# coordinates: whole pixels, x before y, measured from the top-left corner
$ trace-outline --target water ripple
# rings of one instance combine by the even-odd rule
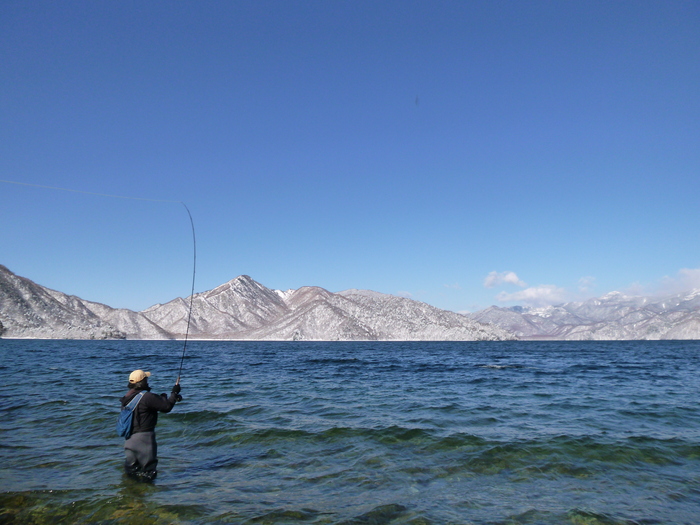
[[[121,441],[114,435],[114,423],[126,376],[134,368],[150,369],[156,391],[169,391],[178,368],[180,343],[127,341],[2,341],[5,362],[0,368],[1,523],[191,523],[426,524],[695,523],[700,502],[700,414],[696,401],[700,392],[700,342],[579,343],[288,343],[192,342],[182,378],[184,401],[171,413],[160,416],[158,428],[160,471],[156,485],[142,485],[123,477]],[[9,375],[19,370],[25,379],[18,386]],[[90,379],[77,386],[74,377]]]

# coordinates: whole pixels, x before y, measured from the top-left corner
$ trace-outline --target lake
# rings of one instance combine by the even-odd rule
[[[184,343],[173,341],[68,341],[0,340],[0,454],[0,523],[27,524],[82,523],[196,524],[200,523],[313,524],[695,524],[700,520],[700,341],[643,342],[189,342],[181,377],[183,402],[158,419],[159,475],[154,484],[139,483],[123,476],[123,439],[116,436],[115,423],[130,371],[139,368],[153,372],[149,382],[156,393],[169,392],[177,376]]]

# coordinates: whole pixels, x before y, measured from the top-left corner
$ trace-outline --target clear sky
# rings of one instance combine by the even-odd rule
[[[209,290],[243,273],[277,290],[316,284],[331,291],[360,288],[409,297],[453,311],[472,311],[492,305],[545,304],[602,295],[614,290],[647,293],[700,285],[700,1],[260,1],[3,1],[0,5],[0,180],[153,200],[122,199],[0,182],[0,264],[47,287],[113,306],[138,310],[190,293],[192,264],[191,229],[183,201],[192,212],[197,236],[197,291]]]

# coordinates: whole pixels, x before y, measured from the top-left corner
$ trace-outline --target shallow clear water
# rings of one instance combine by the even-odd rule
[[[154,372],[150,382],[156,392],[168,392],[177,377],[182,342],[96,341],[0,341],[0,488],[0,523],[124,523],[563,524],[697,524],[700,520],[700,342],[547,342],[425,343],[189,342],[182,377],[184,401],[158,420],[159,476],[154,485],[136,483],[122,476],[123,442],[113,429],[130,370],[141,368]]]

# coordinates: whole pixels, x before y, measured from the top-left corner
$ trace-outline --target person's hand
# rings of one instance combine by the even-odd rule
[[[181,386],[177,383],[173,386],[172,391],[174,393],[179,394],[181,390]]]
[[[180,394],[176,394],[176,402],[181,402],[183,398],[182,397]]]

